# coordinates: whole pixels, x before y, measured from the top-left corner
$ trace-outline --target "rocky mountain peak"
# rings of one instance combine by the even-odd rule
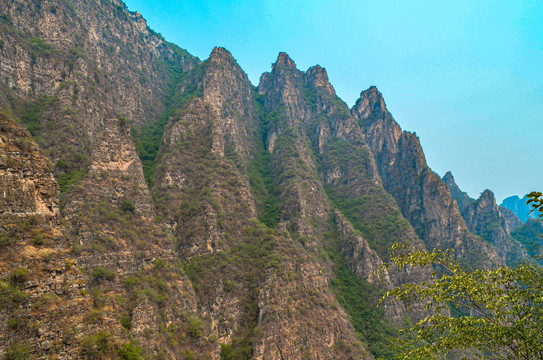
[[[214,62],[235,62],[235,61],[232,55],[226,48],[222,47],[214,47],[210,55],[209,60],[209,61]]]
[[[120,358],[127,349],[142,353],[134,357],[291,359],[299,357],[337,359],[374,359],[384,344],[358,336],[359,313],[349,309],[373,309],[375,293],[404,283],[429,278],[429,272],[389,270],[381,287],[371,276],[388,256],[388,246],[397,241],[420,249],[453,248],[460,259],[483,266],[515,261],[524,255],[509,237],[515,217],[509,212],[501,219],[492,193],[483,193],[478,202],[467,197],[466,220],[486,242],[470,233],[444,183],[427,165],[417,135],[400,130],[375,85],[363,92],[351,112],[332,87],[325,69],[318,65],[301,72],[288,54],[280,52],[270,72],[263,73],[257,92],[228,49],[216,46],[204,63],[151,30],[139,13],[129,11],[121,0],[75,0],[47,2],[0,1],[0,139],[0,298],[0,360],[16,349],[28,349],[28,358]],[[407,312],[402,304],[383,304],[384,316],[399,326],[408,314],[416,322],[424,311]],[[373,324],[381,324],[381,315],[371,311]],[[458,189],[451,172],[445,176]]]
[[[306,81],[314,86],[324,90],[331,95],[335,95],[335,91],[332,85],[330,84],[326,69],[318,65],[309,68],[306,73]]]
[[[455,185],[457,186],[455,182],[454,178],[451,172],[452,171],[447,171],[443,177],[444,178],[442,178],[445,183],[450,186],[451,185]]]
[[[479,206],[481,207],[486,206],[497,206],[496,203],[494,194],[491,190],[487,189],[485,189],[478,199]]]
[[[371,87],[364,91],[360,94],[360,98],[357,100],[353,109],[354,112],[358,113],[360,118],[368,118],[372,113],[381,112],[385,112],[387,111],[385,102],[382,95],[375,86],[371,86]]]
[[[480,196],[475,203],[467,205],[462,214],[470,231],[480,236],[485,240],[493,245],[493,247],[497,250],[498,254],[506,263],[511,264],[518,262],[526,255],[526,251],[522,248],[521,244],[510,236],[510,228],[509,224],[513,221],[504,217],[497,205],[493,191],[486,189]]]
[[[277,60],[272,66],[272,72],[275,71],[280,68],[285,68],[296,69],[296,65],[294,61],[289,57],[289,55],[284,52],[280,52],[278,56]]]
[[[451,172],[452,171],[447,171],[445,175],[444,175],[442,179],[448,187],[452,198],[456,200],[458,206],[461,213],[468,205],[474,201],[474,199],[470,198],[468,194],[460,189],[460,188],[456,183],[454,177]]]

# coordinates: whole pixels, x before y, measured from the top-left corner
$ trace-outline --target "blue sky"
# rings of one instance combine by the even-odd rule
[[[317,63],[326,68],[332,84],[340,97],[351,107],[362,91],[374,84],[383,93],[387,106],[404,130],[415,131],[420,138],[430,167],[441,175],[450,169],[461,188],[475,198],[486,188],[493,190],[498,200],[514,194],[522,195],[533,190],[543,190],[543,146],[543,1],[462,0],[448,1],[343,1],[306,0],[221,1],[127,0],[129,10],[140,12],[154,30],[160,32],[167,39],[202,59],[207,58],[215,45],[228,48],[256,86],[262,72],[268,71],[280,51],[287,52],[302,71]]]

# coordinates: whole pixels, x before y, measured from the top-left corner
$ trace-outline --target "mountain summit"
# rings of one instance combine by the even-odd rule
[[[76,0],[40,2],[0,1],[0,299],[0,358],[113,359],[392,359],[389,341],[401,325],[428,316],[423,303],[413,304],[409,312],[401,302],[375,307],[382,292],[405,283],[431,279],[428,271],[385,271],[381,283],[372,274],[389,259],[391,245],[398,242],[420,249],[453,249],[459,261],[484,268],[518,261],[526,257],[526,246],[537,227],[523,228],[513,214],[496,206],[492,192],[485,192],[479,200],[465,198],[449,172],[444,181],[428,167],[417,135],[403,130],[387,109],[382,94],[372,85],[350,109],[336,94],[325,69],[318,64],[303,72],[283,51],[255,88],[230,52],[217,46],[204,61],[165,40],[120,1]]]

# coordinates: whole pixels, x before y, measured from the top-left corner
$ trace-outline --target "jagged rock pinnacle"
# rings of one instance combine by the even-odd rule
[[[213,61],[219,60],[222,59],[229,61],[234,61],[234,59],[232,55],[226,48],[222,47],[214,47],[212,51],[209,58]]]
[[[357,114],[359,118],[364,119],[368,118],[370,115],[376,111],[385,112],[387,111],[385,103],[382,95],[375,86],[372,86],[366,90],[361,92],[360,97],[356,102],[352,109],[352,112]]]
[[[481,204],[485,204],[485,206],[497,206],[496,203],[494,194],[491,190],[487,189],[485,189],[478,199],[478,203]]]
[[[386,106],[382,95],[378,90],[376,86],[371,86],[371,87],[361,93],[360,98],[361,100],[368,99],[370,104],[373,109],[377,107],[378,106],[382,111],[386,111]]]
[[[294,62],[289,56],[289,55],[284,52],[280,52],[278,56],[277,60],[274,65],[273,63],[272,69],[276,69],[278,66],[283,67],[291,68],[295,69],[296,67],[295,63]]]
[[[445,183],[451,187],[452,185],[456,185],[456,183],[454,177],[451,172],[452,171],[447,171],[443,177],[444,178],[442,178]]]
[[[324,89],[331,94],[335,94],[335,91],[332,85],[330,84],[326,69],[318,65],[309,68],[306,73],[307,79],[311,83],[315,86]]]

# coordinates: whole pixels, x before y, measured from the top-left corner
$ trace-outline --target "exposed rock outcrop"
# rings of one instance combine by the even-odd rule
[[[404,216],[414,227],[418,236],[423,240],[429,249],[455,249],[457,257],[471,259],[472,263],[490,266],[501,261],[492,247],[470,234],[446,185],[427,165],[419,140],[415,134],[401,130],[399,126],[386,108],[382,95],[375,87],[371,87],[362,93],[360,98],[351,110],[352,114],[358,119],[366,140],[374,154],[384,187],[396,200]]]
[[[523,224],[512,212],[505,208],[497,206],[494,195],[490,190],[485,190],[477,201],[471,198],[458,187],[450,170],[443,178],[444,182],[448,185],[452,198],[456,200],[461,211],[461,214],[471,232],[480,236],[485,240],[492,244],[494,248],[498,251],[499,256],[508,264],[514,264],[527,256],[526,251],[522,247],[520,243],[511,237],[511,231]]]
[[[470,198],[468,194],[460,189],[456,183],[452,174],[449,170],[442,178],[445,183],[449,188],[450,193],[452,198],[456,200],[460,213],[462,213],[466,207],[475,201],[474,199]]]
[[[387,346],[388,324],[403,325],[406,317],[416,320],[426,315],[423,304],[414,304],[409,313],[401,303],[384,302],[382,312],[373,310],[381,292],[404,283],[429,279],[429,272],[385,270],[381,284],[371,275],[388,260],[389,246],[398,241],[414,249],[455,248],[458,259],[483,266],[516,261],[523,255],[509,233],[524,230],[510,213],[497,207],[490,192],[469,204],[449,172],[445,179],[451,190],[427,166],[416,134],[401,131],[375,87],[366,90],[351,111],[336,94],[325,69],[317,64],[303,73],[286,53],[281,53],[255,89],[228,50],[216,47],[204,62],[165,40],[119,0],[70,0],[45,3],[17,0],[0,3],[0,295],[0,356],[16,350],[33,358],[125,358],[127,353],[146,358],[371,359]]]
[[[492,244],[497,251],[500,257],[508,264],[514,264],[526,257],[526,253],[521,244],[510,236],[509,227],[507,222],[503,217],[496,203],[494,195],[490,190],[485,190],[476,202],[466,206],[462,214],[469,228],[473,233],[478,234],[484,239]]]

